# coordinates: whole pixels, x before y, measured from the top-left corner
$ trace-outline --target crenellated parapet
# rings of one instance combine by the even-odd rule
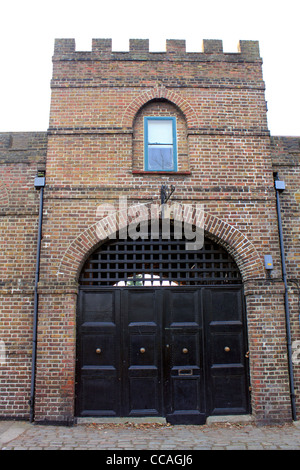
[[[237,53],[231,53],[223,52],[223,40],[207,39],[202,40],[202,50],[198,52],[186,52],[186,40],[170,39],[166,39],[166,47],[165,51],[159,52],[151,52],[149,49],[149,39],[129,39],[129,51],[122,52],[112,50],[112,39],[92,39],[92,50],[86,52],[80,51],[76,51],[76,46],[75,39],[65,38],[65,39],[55,39],[54,55],[54,59],[68,59],[89,60],[98,59],[146,60],[165,60],[166,58],[179,60],[208,61],[212,60],[221,61],[255,61],[260,60],[259,44],[258,41],[242,40],[238,41]]]
[[[181,88],[223,88],[250,89],[264,91],[264,84],[262,74],[262,61],[260,57],[258,41],[241,40],[238,44],[237,52],[223,52],[223,40],[213,39],[203,39],[201,52],[186,52],[186,41],[181,39],[167,39],[165,52],[150,51],[149,39],[129,39],[129,50],[123,52],[113,50],[112,39],[92,39],[92,47],[90,51],[80,51],[76,49],[75,39],[65,39],[56,39],[53,60],[53,74],[51,84],[52,89],[56,88],[93,87],[110,87],[117,88],[126,86],[130,87],[157,88],[157,86],[177,89]]]

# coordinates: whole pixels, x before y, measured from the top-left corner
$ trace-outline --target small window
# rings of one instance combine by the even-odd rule
[[[177,156],[176,133],[176,117],[145,117],[144,121],[145,159],[145,171],[177,171]]]

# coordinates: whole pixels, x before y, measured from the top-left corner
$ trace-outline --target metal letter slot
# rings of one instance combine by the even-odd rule
[[[193,370],[191,369],[179,369],[178,371],[178,375],[181,376],[186,375],[184,376],[188,375],[191,376],[189,375],[193,375]]]

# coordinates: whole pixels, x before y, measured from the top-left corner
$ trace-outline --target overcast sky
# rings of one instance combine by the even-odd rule
[[[52,71],[52,58],[55,38],[75,38],[77,50],[91,50],[92,38],[112,38],[113,50],[128,51],[130,38],[149,38],[150,51],[164,51],[166,39],[185,39],[188,52],[202,52],[202,39],[223,39],[224,52],[237,52],[238,40],[258,40],[263,61],[263,73],[266,86],[266,99],[268,103],[268,124],[272,135],[300,135],[300,86],[300,0],[211,0],[83,0],[1,0],[0,55],[1,59],[0,88],[0,132],[17,131],[47,131],[49,122],[50,96],[50,83]]]

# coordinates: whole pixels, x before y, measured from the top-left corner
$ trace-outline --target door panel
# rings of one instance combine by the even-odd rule
[[[85,290],[80,293],[78,312],[77,373],[77,382],[76,393],[81,398],[77,402],[77,414],[83,416],[118,416],[120,412],[120,389],[119,385],[121,372],[120,355],[119,296],[118,291],[95,292],[91,290]]]
[[[160,398],[159,400],[160,385],[157,378],[157,371],[149,369],[145,370],[138,372],[138,377],[135,377],[136,371],[130,371],[129,386],[129,402],[128,413],[125,413],[126,416],[162,416]]]
[[[162,388],[161,390],[162,376],[161,343],[161,293],[154,289],[143,289],[142,287],[135,289],[122,290],[123,350],[124,399],[123,412],[125,416],[162,416],[163,412],[162,407]]]
[[[243,414],[249,412],[248,369],[245,356],[247,349],[246,345],[245,324],[242,301],[242,292],[241,288],[219,287],[217,288],[205,288],[204,299],[204,314],[206,345],[207,367],[206,377],[207,381],[207,396],[208,400],[207,411],[209,415],[228,414]]]
[[[82,376],[81,391],[82,400],[81,403],[82,409],[79,415],[82,416],[119,416],[119,402],[118,398],[119,394],[119,384],[117,379],[115,369],[105,372],[99,370],[96,374],[89,371]]]
[[[218,415],[227,414],[245,414],[247,411],[247,395],[245,392],[245,379],[243,374],[236,368],[228,368],[225,375],[220,369],[213,371],[212,378],[212,399],[213,405],[212,414]]]
[[[185,411],[189,414],[193,413],[198,414],[198,410],[195,410],[195,403],[197,403],[200,390],[198,376],[194,376],[186,380],[186,377],[175,377],[173,381],[173,406],[177,413],[177,419],[181,415],[182,419]]]
[[[198,424],[204,423],[206,418],[205,412],[203,388],[204,384],[203,373],[202,327],[201,290],[197,289],[186,289],[182,288],[165,290],[165,341],[167,351],[165,365],[165,381],[166,415],[169,422],[175,424],[185,424],[189,423]]]

